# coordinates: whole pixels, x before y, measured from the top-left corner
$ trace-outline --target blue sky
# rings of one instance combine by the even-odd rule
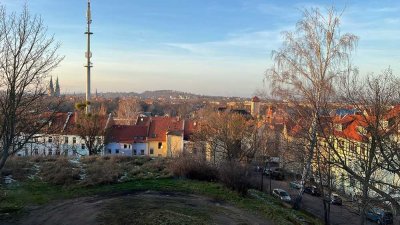
[[[400,0],[332,1],[284,1],[262,0],[120,0],[116,1],[102,0],[92,0],[92,29],[94,33],[92,40],[93,63],[92,82],[92,91],[130,91],[141,92],[147,90],[172,89],[202,94],[249,97],[258,89],[265,89],[263,82],[265,70],[271,66],[271,51],[279,48],[281,44],[281,32],[285,30],[293,30],[296,22],[301,18],[301,9],[312,7],[325,8],[333,4],[339,9],[345,9],[342,21],[342,32],[351,32],[359,36],[360,40],[353,61],[363,74],[371,72],[378,73],[390,65],[396,74],[400,74]],[[84,56],[86,40],[84,35],[85,25],[86,0],[5,0],[1,1],[9,11],[19,11],[26,1],[32,13],[41,15],[48,28],[48,33],[55,35],[56,40],[62,44],[60,54],[65,55],[65,59],[52,75],[59,76],[62,92],[83,92],[85,87],[85,60]]]

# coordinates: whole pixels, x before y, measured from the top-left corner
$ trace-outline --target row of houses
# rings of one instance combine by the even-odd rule
[[[140,155],[160,157],[170,157],[175,156],[183,151],[190,142],[191,135],[192,135],[197,127],[197,122],[190,120],[182,119],[178,117],[151,117],[139,116],[135,124],[133,125],[115,125],[111,127],[109,131],[107,143],[105,147],[105,154],[116,154],[130,156]]]
[[[98,126],[103,132],[100,129],[99,135],[95,137],[95,145],[100,146],[101,150],[100,153],[106,155],[106,154],[130,156],[138,155],[147,156],[162,157],[173,156],[182,152],[184,148],[197,126],[196,122],[175,117],[149,117],[142,115],[138,117],[133,125],[117,125],[111,115],[106,115],[100,116],[96,122]],[[21,156],[27,156],[31,155],[40,156],[58,155],[75,156],[79,156],[90,155],[87,146],[87,142],[80,131],[79,126],[87,126],[84,124],[78,124],[80,114],[70,112],[68,113],[58,113],[48,123],[44,128],[42,133],[36,134],[18,151],[16,155]]]
[[[362,177],[365,172],[369,155],[371,151],[371,144],[372,140],[371,133],[376,132],[382,138],[381,142],[386,146],[380,146],[374,154],[376,164],[372,171],[371,180],[378,189],[393,196],[400,196],[400,192],[393,187],[400,187],[400,178],[397,173],[387,168],[387,164],[383,158],[382,151],[398,151],[398,146],[400,146],[400,104],[388,109],[378,117],[371,112],[352,109],[338,109],[328,113],[324,114],[320,120],[321,123],[317,133],[318,137],[318,142],[319,154],[323,154],[323,157],[334,163],[331,166],[331,174],[332,184],[334,188],[352,196],[359,195],[363,185],[343,168],[343,164]],[[280,142],[282,148],[279,155],[285,160],[298,165],[293,170],[289,164],[285,165],[295,172],[300,173],[303,166],[300,162],[301,154],[306,154],[309,141],[309,131],[310,121],[304,118],[294,116],[288,110],[274,109],[275,113],[270,113],[265,123],[282,134]],[[391,154],[391,159],[398,162],[400,159],[396,158],[400,154]],[[379,195],[375,192],[370,190],[370,195],[375,198]],[[316,158],[312,166],[315,170],[317,166]],[[292,159],[297,156],[297,161]]]

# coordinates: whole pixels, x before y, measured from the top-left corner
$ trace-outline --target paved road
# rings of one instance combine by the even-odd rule
[[[346,225],[359,224],[359,216],[351,206],[349,202],[343,202],[343,206],[331,205],[331,225]],[[308,194],[304,194],[301,208],[309,212],[315,216],[323,220],[324,218],[324,211],[322,199],[321,197],[312,196]],[[272,180],[271,183],[272,189],[276,188],[280,188],[286,190],[290,194],[293,200],[297,196],[298,190],[289,187],[288,181],[282,181]],[[269,193],[269,177],[264,177],[264,191]],[[258,173],[258,177],[253,177],[253,184],[260,184],[261,177]],[[368,225],[376,225],[376,224],[368,220]]]

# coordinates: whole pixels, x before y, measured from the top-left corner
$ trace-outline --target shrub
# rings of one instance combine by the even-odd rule
[[[64,157],[54,157],[54,160],[50,160],[42,162],[40,168],[39,176],[41,177],[43,181],[58,185],[69,185],[75,182],[80,179],[80,169],[75,167],[69,160],[68,158]]]
[[[31,174],[32,174],[32,164],[27,157],[10,157],[10,159],[6,162],[5,166],[1,172],[1,175],[4,176],[12,175],[12,178],[19,181],[24,180]]]
[[[175,176],[204,181],[216,181],[218,177],[218,172],[214,166],[209,163],[203,158],[195,155],[189,154],[182,154],[169,163],[168,168]]]
[[[82,185],[87,186],[92,186],[100,184],[110,184],[118,182],[118,180],[123,174],[123,172],[120,167],[119,164],[114,162],[108,158],[100,157],[100,158],[93,162],[94,163],[89,163],[84,166],[85,179],[82,181]]]
[[[239,162],[233,161],[229,162],[225,162],[220,165],[219,170],[219,180],[227,187],[233,190],[238,192],[242,195],[246,195],[248,190],[251,186],[251,175],[249,167],[245,165],[243,165]]]

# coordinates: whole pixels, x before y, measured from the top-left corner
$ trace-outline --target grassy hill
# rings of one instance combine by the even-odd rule
[[[30,211],[31,206],[44,206],[53,202],[90,196],[103,196],[129,195],[133,193],[151,191],[172,193],[193,194],[207,197],[219,202],[230,205],[244,211],[255,215],[268,221],[273,221],[277,224],[322,224],[318,220],[301,211],[296,211],[286,207],[280,202],[268,195],[255,190],[250,190],[247,196],[242,196],[218,183],[175,178],[171,174],[168,169],[169,160],[163,159],[112,157],[89,157],[78,160],[66,158],[18,158],[9,161],[5,172],[11,174],[16,181],[8,185],[1,184],[0,220],[7,221],[12,221],[16,218],[21,218]],[[100,220],[109,221],[116,215],[123,215],[124,211],[118,210],[117,205],[123,205],[132,206],[133,202],[121,202],[107,209]],[[191,218],[195,221],[204,221],[200,218],[209,211],[199,210],[199,218],[194,218],[190,211],[186,211],[175,203],[171,203],[176,209],[174,213],[183,214]],[[167,208],[159,208],[153,212],[159,216]],[[141,204],[142,210],[147,211],[145,205]],[[142,214],[143,218],[149,214]],[[155,216],[147,218],[158,218]],[[169,224],[180,224],[173,222]],[[129,209],[133,207],[123,207]]]

